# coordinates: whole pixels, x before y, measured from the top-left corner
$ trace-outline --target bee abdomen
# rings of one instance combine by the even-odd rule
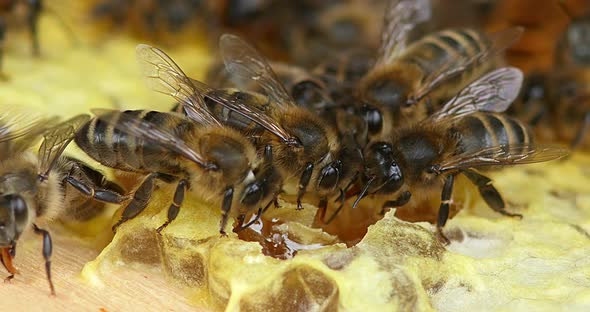
[[[475,113],[465,117],[457,124],[457,128],[461,135],[460,148],[465,152],[471,152],[495,146],[506,145],[515,145],[532,144],[532,134],[529,128],[519,121],[511,117],[505,115],[494,113]]]
[[[413,63],[419,66],[423,72],[425,77],[438,70],[444,64],[448,63],[450,59],[470,59],[482,52],[489,43],[485,36],[480,32],[470,29],[458,29],[456,30],[444,30],[427,36],[410,46],[401,58],[402,61]]]
[[[127,171],[151,172],[161,170],[155,170],[163,165],[162,160],[169,153],[156,144],[133,136],[125,132],[118,129],[113,125],[99,119],[95,118],[83,126],[78,132],[75,137],[75,142],[84,152],[97,161],[106,166]],[[181,126],[177,124],[162,124],[170,121],[164,117],[168,115],[164,113],[137,110],[135,111],[126,111],[119,113],[129,115],[167,127],[174,129]]]

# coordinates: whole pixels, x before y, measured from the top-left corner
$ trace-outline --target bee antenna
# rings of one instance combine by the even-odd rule
[[[365,197],[368,191],[368,189],[372,183],[376,178],[375,176],[372,176],[367,182],[363,188],[363,189],[355,201],[352,206],[353,210],[358,205],[361,199]]]

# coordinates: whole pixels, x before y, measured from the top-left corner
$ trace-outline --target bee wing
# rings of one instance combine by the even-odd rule
[[[38,152],[39,172],[40,176],[47,177],[50,171],[54,166],[66,147],[74,139],[76,132],[90,119],[90,115],[82,114],[71,118],[47,130],[43,135],[43,140]]]
[[[266,113],[258,108],[245,102],[221,96],[210,87],[207,85],[199,81],[193,80],[193,84],[202,94],[206,94],[206,97],[254,122],[262,126],[268,131],[280,139],[285,142],[293,142],[294,138],[277,122]]]
[[[467,69],[482,63],[506,49],[519,39],[523,32],[523,27],[514,27],[488,35],[489,44],[487,49],[485,49],[471,58],[467,58],[457,55],[454,57],[449,57],[446,63],[441,65],[440,69],[435,71],[425,78],[421,88],[420,87],[412,97],[414,101],[418,101],[427,95],[431,91],[446,81],[462,73]]]
[[[213,169],[215,165],[207,161],[203,156],[186,144],[184,140],[180,138],[173,132],[156,124],[121,112],[116,110],[100,109],[93,109],[92,112],[101,120],[113,126],[117,129],[128,134],[146,141],[156,142],[161,146],[175,152],[184,157],[196,163],[202,167],[208,169]]]
[[[445,118],[458,118],[478,111],[497,112],[504,112],[518,96],[523,80],[523,73],[518,69],[514,67],[504,67],[492,71],[484,75],[468,85],[444,105],[441,109],[430,116],[431,120],[439,120]]]
[[[476,168],[494,166],[507,166],[529,164],[554,160],[562,158],[569,154],[569,150],[565,148],[556,146],[548,146],[528,144],[516,144],[514,145],[504,145],[492,147],[469,153],[460,154],[452,157],[441,163],[439,169],[441,172],[465,169],[470,168]]]
[[[210,112],[205,104],[202,96],[195,87],[192,82],[181,69],[166,53],[159,49],[145,44],[141,44],[136,47],[136,55],[141,72],[149,88],[155,91],[169,95],[178,100],[189,118],[201,124],[218,125],[222,125]]]
[[[31,133],[35,133],[39,134],[48,128],[48,119],[37,116],[31,116],[31,114],[26,112],[16,112],[8,111],[0,114],[0,142],[14,141],[25,136],[29,136]]]
[[[405,49],[409,33],[416,25],[430,19],[432,12],[430,0],[390,0],[386,9],[382,28],[380,49],[378,54],[379,58],[376,64],[386,64],[390,62],[394,59]]]
[[[278,78],[268,62],[256,49],[239,37],[231,34],[223,34],[219,40],[220,51],[227,71],[232,74],[232,81],[240,86],[241,80],[256,82],[264,91],[268,97],[272,100],[273,104],[279,107],[283,107],[287,105],[295,105],[292,98]]]

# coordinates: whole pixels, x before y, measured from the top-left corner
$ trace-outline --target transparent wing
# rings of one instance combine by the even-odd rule
[[[19,112],[7,111],[0,114],[0,142],[12,141],[28,135],[32,132],[38,132],[48,128],[47,123],[48,119],[37,116],[31,116],[31,114],[27,112]]]
[[[207,161],[203,156],[186,144],[184,140],[168,129],[151,122],[142,119],[132,115],[126,114],[120,111],[104,109],[93,109],[92,111],[100,120],[112,125],[118,130],[146,141],[151,141],[156,143],[163,147],[175,152],[184,157],[196,163],[206,169],[215,169],[216,165]],[[182,117],[182,115],[177,116]]]
[[[421,86],[412,97],[411,101],[417,102],[426,96],[430,92],[446,81],[462,73],[468,69],[478,65],[508,48],[519,39],[523,31],[523,27],[514,27],[488,35],[489,44],[486,49],[470,58],[458,56],[453,57],[449,57],[446,63],[441,66],[438,70],[427,76]]]
[[[440,172],[471,168],[475,168],[491,166],[507,166],[529,164],[554,160],[562,158],[569,154],[569,149],[557,146],[553,146],[525,144],[520,144],[516,145],[505,145],[492,147],[471,153],[460,154],[450,158],[440,164]]]
[[[193,80],[193,84],[202,94],[206,94],[206,97],[256,123],[263,127],[268,131],[286,143],[291,144],[291,142],[296,142],[296,139],[291,135],[275,120],[266,113],[253,105],[249,105],[246,101],[241,101],[233,97],[223,96],[205,84],[199,81]]]
[[[74,138],[76,133],[84,124],[90,120],[90,115],[82,114],[71,118],[47,130],[43,135],[43,140],[38,152],[39,170],[40,176],[46,178],[67,146]]]
[[[386,9],[382,28],[380,49],[378,54],[379,58],[376,64],[385,64],[389,63],[394,59],[405,49],[410,31],[418,24],[430,19],[432,12],[430,0],[390,0]]]
[[[188,117],[201,124],[218,125],[222,125],[210,112],[205,104],[202,96],[193,85],[191,79],[187,77],[180,67],[165,53],[159,49],[145,44],[141,44],[136,47],[136,53],[141,72],[147,84],[152,90],[169,95],[176,99],[183,107]]]
[[[503,112],[511,105],[518,95],[523,81],[523,74],[519,69],[512,67],[504,67],[492,71],[484,75],[470,84],[462,90],[439,110],[431,115],[431,119],[438,120],[444,118],[458,118],[478,111],[497,112]]]
[[[268,97],[272,100],[273,104],[279,107],[283,107],[287,105],[295,105],[293,100],[274,72],[266,59],[253,47],[237,36],[229,34],[223,34],[219,39],[220,51],[227,71],[234,76],[232,79],[238,86],[245,81],[254,81],[262,88]]]

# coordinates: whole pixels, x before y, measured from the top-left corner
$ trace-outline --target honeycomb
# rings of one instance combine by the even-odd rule
[[[467,207],[451,220],[445,232],[453,242],[446,248],[434,234],[434,227],[429,223],[410,223],[396,218],[394,210],[370,227],[357,244],[349,248],[337,237],[311,227],[316,208],[309,206],[298,212],[292,204],[282,202],[281,208],[272,210],[247,234],[230,233],[228,237],[220,237],[218,233],[219,210],[190,197],[177,219],[160,236],[153,230],[165,221],[166,212],[159,209],[166,206],[171,194],[162,189],[144,214],[120,227],[113,240],[97,259],[86,266],[83,275],[89,280],[100,281],[121,266],[159,267],[170,282],[185,289],[187,297],[199,306],[214,310],[237,311],[390,311],[466,310],[480,308],[491,310],[499,308],[513,309],[529,307],[560,307],[567,302],[573,307],[588,305],[588,290],[584,284],[588,279],[590,261],[583,255],[590,250],[590,217],[590,157],[576,154],[572,160],[509,170],[494,176],[496,183],[506,196],[512,208],[525,215],[523,221],[499,216],[489,210],[473,190],[465,189],[463,205]],[[553,293],[549,299],[546,294],[550,289]],[[529,185],[540,185],[533,190]]]
[[[434,234],[434,226],[425,222],[408,222],[397,219],[409,212],[390,211],[381,219],[370,206],[353,210],[346,208],[338,219],[323,231],[316,227],[316,208],[310,205],[298,212],[288,200],[281,201],[281,209],[272,209],[251,229],[221,238],[218,233],[219,207],[213,207],[188,194],[178,218],[159,235],[154,230],[164,222],[173,190],[170,185],[160,184],[149,207],[138,217],[126,223],[112,236],[110,226],[119,216],[106,214],[107,222],[68,226],[84,235],[107,236],[105,246],[94,260],[86,264],[79,276],[68,277],[72,285],[59,284],[66,268],[60,266],[60,256],[79,257],[86,245],[75,241],[81,247],[62,250],[54,255],[57,298],[36,297],[48,311],[91,307],[84,297],[68,296],[68,291],[89,293],[103,300],[104,311],[125,310],[146,301],[155,306],[172,306],[181,296],[197,309],[217,311],[375,311],[572,310],[586,311],[590,305],[590,154],[579,153],[564,161],[505,170],[492,175],[495,184],[509,202],[509,210],[524,214],[523,220],[502,217],[488,209],[471,186],[457,185],[454,198],[457,215],[448,222],[445,232],[453,243],[444,247]],[[78,46],[72,43],[53,20],[44,17],[41,29],[42,59],[31,59],[26,41],[8,40],[10,57],[4,62],[7,79],[0,86],[2,105],[22,105],[43,113],[70,116],[98,107],[167,109],[171,106],[168,97],[156,95],[143,86],[134,59],[135,42],[115,36],[107,41]],[[38,242],[31,237],[22,243],[23,251],[15,260],[15,265],[22,273],[6,289],[39,287],[46,292],[43,271],[23,266],[24,254],[39,254]],[[210,57],[202,47],[186,44],[169,52],[192,77],[201,78]],[[4,288],[0,298],[5,309],[20,309],[26,302],[20,297],[12,298]],[[129,288],[145,288],[154,296],[138,297]],[[164,276],[163,283],[143,283],[147,276]],[[56,231],[54,239],[59,242],[72,233]],[[39,285],[27,282],[32,274],[40,276]],[[115,304],[114,296],[122,296],[128,305]],[[72,145],[67,153],[81,156]],[[132,177],[126,180],[130,186],[136,181]]]

